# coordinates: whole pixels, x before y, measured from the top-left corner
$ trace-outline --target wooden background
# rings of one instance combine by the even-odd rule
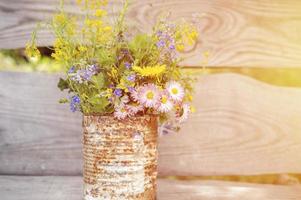
[[[155,23],[156,19],[160,14],[170,11],[172,19],[178,19],[183,18],[192,19],[194,15],[202,18],[197,20],[201,30],[201,36],[195,49],[188,53],[189,58],[184,65],[191,66],[200,66],[202,53],[205,50],[210,52],[210,57],[209,66],[263,67],[301,67],[301,28],[300,24],[301,18],[301,1],[297,0],[187,0],[131,0],[131,5],[129,11],[129,23],[134,29],[145,30],[150,30],[151,25]],[[14,48],[23,47],[25,42],[30,38],[30,34],[38,21],[49,18],[52,12],[56,10],[59,0],[0,0],[0,48]],[[49,32],[42,30],[40,33],[41,46],[51,44],[52,38]],[[121,0],[113,0],[109,14],[113,16],[121,5]],[[75,2],[70,0],[65,0],[67,4],[66,8],[72,13],[78,13],[78,9],[70,2]]]
[[[268,84],[242,75],[231,73],[200,75],[196,88],[195,104],[198,110],[178,134],[172,134],[162,137],[159,144],[159,199],[198,199],[251,199],[255,200],[260,199],[301,199],[301,185],[286,186],[238,183],[221,181],[179,181],[166,179],[167,176],[239,175],[247,175],[301,173],[301,88],[283,87]],[[5,200],[29,199],[39,200],[45,197],[51,200],[80,199],[81,176],[81,115],[68,112],[68,106],[56,103],[64,94],[60,93],[56,87],[58,75],[0,72],[0,176],[0,197]],[[136,30],[149,29],[159,15],[167,10],[172,10],[172,18],[190,18],[193,14],[202,16],[200,22],[201,36],[196,47],[185,54],[189,59],[182,65],[198,68],[201,64],[203,51],[210,51],[209,67],[256,67],[273,69],[277,67],[290,69],[301,67],[301,1],[295,0],[169,0],[165,1],[137,0],[132,3],[129,14],[130,25]],[[48,18],[55,9],[58,0],[0,0],[0,47],[5,49],[24,47],[37,21]],[[51,44],[52,38],[49,32],[42,30],[39,35],[42,46]],[[73,4],[68,4],[67,9],[73,13],[78,13]],[[120,7],[120,1],[114,1],[111,6]]]

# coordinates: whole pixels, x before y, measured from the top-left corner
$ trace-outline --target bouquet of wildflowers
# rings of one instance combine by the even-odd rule
[[[80,17],[66,13],[63,6],[48,24],[55,36],[52,57],[66,67],[66,76],[60,79],[58,86],[61,90],[68,90],[70,97],[60,101],[69,104],[72,112],[80,111],[86,114],[111,114],[120,120],[134,116],[148,114],[155,114],[159,116],[162,122],[183,122],[193,110],[190,104],[192,97],[192,84],[193,79],[182,71],[178,64],[183,60],[179,57],[179,53],[195,43],[198,33],[194,25],[184,21],[172,22],[162,17],[153,28],[152,33],[142,33],[131,36],[125,22],[128,4],[126,1],[118,17],[112,22],[108,16],[105,8],[107,4],[106,0],[78,0],[77,4],[85,14]],[[35,44],[35,34],[33,34],[32,41],[28,43],[26,51],[30,57],[40,56]]]

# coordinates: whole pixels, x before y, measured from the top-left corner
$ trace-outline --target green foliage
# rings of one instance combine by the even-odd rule
[[[60,78],[58,84],[58,88],[62,91],[69,88],[69,86],[68,81],[64,80],[65,79]]]

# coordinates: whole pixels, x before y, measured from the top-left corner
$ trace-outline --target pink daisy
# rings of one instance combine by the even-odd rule
[[[138,91],[138,101],[143,105],[146,107],[151,108],[155,108],[158,103],[159,103],[160,97],[160,92],[156,85],[152,84],[148,84],[144,86]]]
[[[177,102],[179,102],[183,100],[185,94],[184,93],[184,89],[179,83],[174,81],[171,81],[166,84],[166,90],[167,90],[169,94],[172,99],[173,100]]]
[[[168,95],[166,92],[162,92],[160,99],[159,105],[158,107],[158,111],[162,113],[165,113],[171,111],[173,107],[173,104]]]
[[[123,106],[118,106],[115,108],[114,117],[115,117],[120,120],[123,119],[125,119],[129,114],[125,107]]]
[[[191,109],[189,105],[187,104],[183,104],[182,109],[181,107],[180,113],[178,113],[179,115],[177,117],[177,121],[181,123],[185,122],[188,118],[189,114],[191,111]]]
[[[128,111],[130,115],[134,115],[141,111],[143,111],[144,107],[140,104],[136,103],[134,104],[130,104],[126,106],[126,108]]]
[[[141,88],[139,87],[135,89],[133,89],[130,93],[130,95],[133,100],[137,102],[139,101],[139,95],[138,95]]]

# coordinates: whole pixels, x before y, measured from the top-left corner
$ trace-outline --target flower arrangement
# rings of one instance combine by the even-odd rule
[[[161,122],[184,122],[193,108],[190,104],[193,90],[192,85],[193,79],[178,66],[183,59],[178,55],[189,46],[193,46],[198,36],[198,30],[194,25],[183,20],[176,22],[172,22],[166,18],[160,18],[153,28],[151,33],[141,33],[131,36],[125,22],[128,5],[127,0],[115,21],[110,23],[105,8],[107,4],[107,0],[76,0],[83,13],[82,18],[65,12],[63,4],[58,12],[47,25],[53,31],[55,38],[52,57],[66,67],[66,77],[60,79],[58,85],[61,90],[68,90],[70,98],[60,99],[61,103],[69,103],[72,112],[80,111],[86,114],[112,114],[120,120],[134,116],[146,114],[155,114],[160,116]],[[37,34],[33,33],[32,40],[27,44],[26,53],[32,57],[39,57],[40,54],[35,44]]]

